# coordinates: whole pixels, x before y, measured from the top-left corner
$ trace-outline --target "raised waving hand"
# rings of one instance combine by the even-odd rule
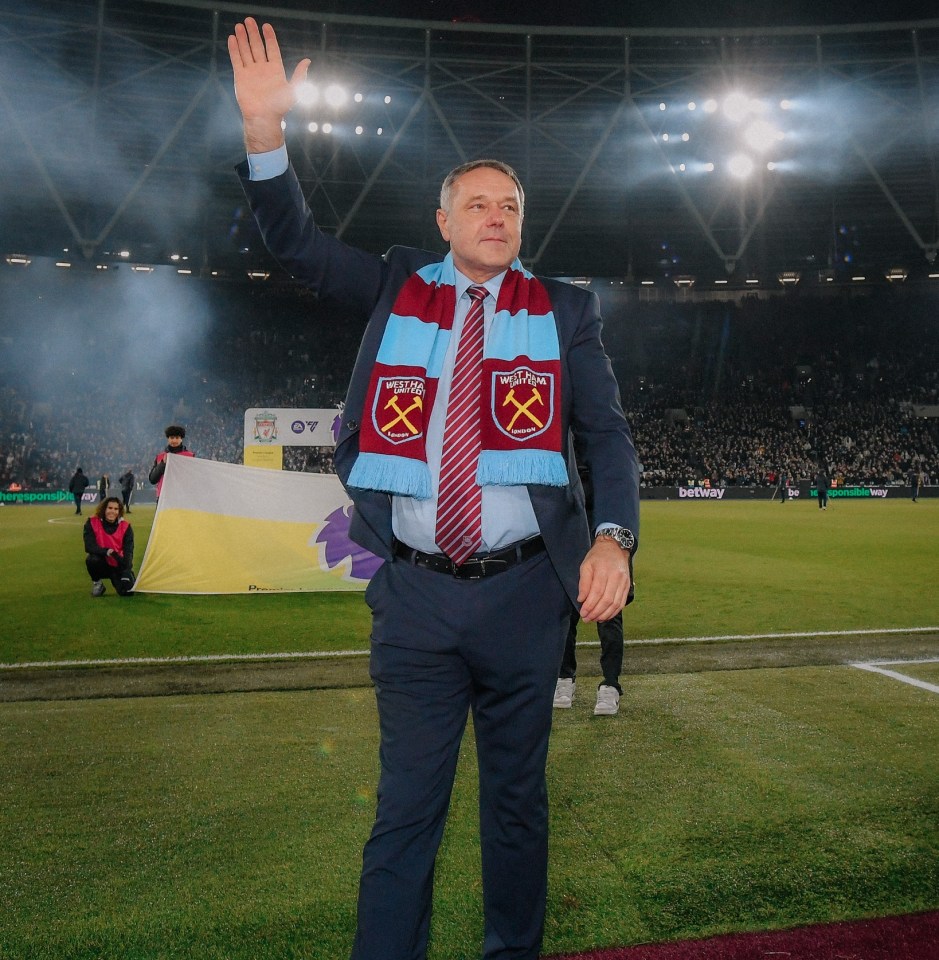
[[[260,30],[255,18],[249,17],[242,23],[236,23],[234,35],[228,36],[228,48],[234,74],[235,95],[243,117],[246,149],[251,153],[260,153],[279,148],[284,142],[281,122],[296,102],[297,87],[305,80],[311,61],[308,57],[299,62],[288,81],[274,28],[266,22]]]

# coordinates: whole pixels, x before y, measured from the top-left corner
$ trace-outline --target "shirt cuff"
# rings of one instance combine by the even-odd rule
[[[258,181],[272,179],[284,173],[288,168],[288,158],[286,144],[272,151],[247,155],[249,170],[249,180]]]

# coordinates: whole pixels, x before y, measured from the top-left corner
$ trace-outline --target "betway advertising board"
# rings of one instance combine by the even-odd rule
[[[774,487],[740,487],[710,488],[684,486],[680,487],[642,487],[640,493],[641,499],[650,500],[714,501],[729,500],[780,500],[780,491]],[[875,500],[911,498],[910,486],[851,486],[828,490],[828,499],[871,499]],[[788,487],[787,496],[788,501],[817,500],[817,490],[807,485]],[[939,486],[922,487],[918,496],[923,497],[939,496]]]

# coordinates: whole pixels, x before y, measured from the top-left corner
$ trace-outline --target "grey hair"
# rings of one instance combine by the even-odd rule
[[[503,173],[513,180],[518,192],[520,204],[520,214],[524,213],[525,194],[520,180],[515,170],[507,164],[501,161],[493,159],[479,159],[459,165],[448,173],[442,184],[440,192],[440,208],[449,214],[451,203],[453,186],[458,178],[478,168],[491,168]]]

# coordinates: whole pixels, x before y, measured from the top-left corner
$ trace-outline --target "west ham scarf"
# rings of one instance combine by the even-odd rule
[[[560,383],[560,350],[554,315],[545,286],[516,260],[505,274],[485,340],[482,381],[482,447],[476,481],[481,485],[567,485],[568,477],[561,450]],[[456,301],[454,265],[450,254],[441,262],[426,266],[407,279],[394,302],[374,365],[362,415],[358,456],[348,479],[348,486],[426,499],[433,494],[424,438],[437,392],[438,381],[451,337]]]

